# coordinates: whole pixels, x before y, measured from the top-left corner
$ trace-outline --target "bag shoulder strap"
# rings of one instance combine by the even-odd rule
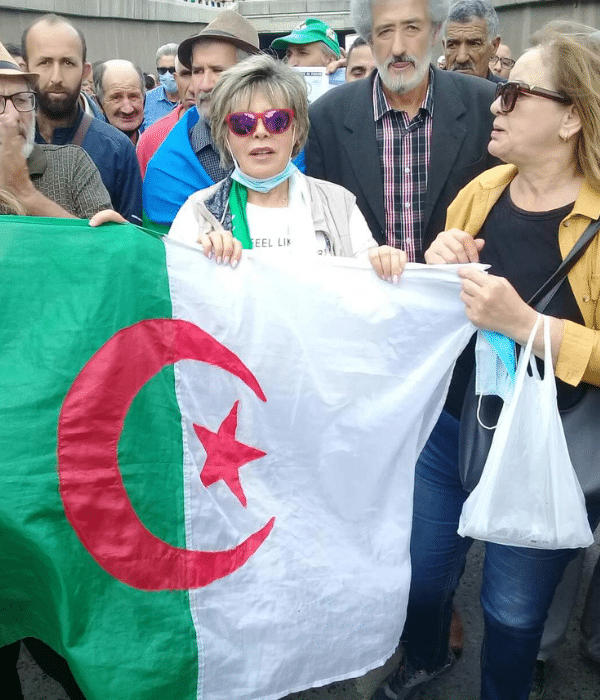
[[[84,139],[94,119],[84,111],[82,119],[76,132],[71,142],[72,145],[76,145],[81,147]]]
[[[589,245],[600,228],[600,219],[590,222],[569,253],[555,272],[529,300],[528,304],[536,309],[538,312],[542,313],[555,295],[568,273],[582,256]]]

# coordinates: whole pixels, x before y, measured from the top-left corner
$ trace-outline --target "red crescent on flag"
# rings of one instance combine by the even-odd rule
[[[120,471],[117,450],[127,412],[139,390],[166,365],[182,360],[197,360],[219,367],[242,380],[263,401],[267,401],[255,377],[237,356],[196,325],[186,321],[170,319],[150,319],[120,330],[101,347],[85,365],[73,383],[63,403],[58,424],[58,467],[60,490],[66,516],[86,549],[100,566],[115,578],[135,588],[145,590],[178,590],[203,587],[240,569],[261,545],[272,530],[275,518],[234,548],[226,551],[200,551],[177,548],[154,536],[142,523],[131,504]]]

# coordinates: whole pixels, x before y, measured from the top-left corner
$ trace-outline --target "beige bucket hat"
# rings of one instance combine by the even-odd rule
[[[223,11],[199,33],[186,39],[180,43],[178,50],[178,57],[180,62],[189,69],[191,69],[192,46],[199,40],[207,39],[227,41],[239,48],[252,54],[256,54],[260,52],[258,33],[251,23],[235,11]]]
[[[28,79],[34,82],[37,82],[39,75],[35,73],[29,73],[22,71],[8,52],[2,43],[0,43],[0,76],[9,77],[18,77]]]

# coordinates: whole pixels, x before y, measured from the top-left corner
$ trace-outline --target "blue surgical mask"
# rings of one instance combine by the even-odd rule
[[[510,402],[514,388],[515,372],[515,343],[508,338],[498,333],[480,330],[477,334],[475,351],[476,363],[476,375],[475,390],[477,395],[498,395],[506,402]]]
[[[159,79],[161,84],[164,88],[166,92],[172,94],[177,92],[177,85],[174,77],[171,73],[167,72],[163,75],[159,75]]]
[[[288,179],[293,173],[299,170],[290,159],[284,169],[278,174],[268,178],[261,179],[252,177],[242,172],[234,158],[235,167],[230,177],[250,189],[257,192],[265,193],[270,191]]]

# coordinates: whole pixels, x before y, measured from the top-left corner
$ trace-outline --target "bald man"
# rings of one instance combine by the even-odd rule
[[[116,59],[103,62],[95,72],[94,79],[95,91],[98,101],[109,123],[124,133],[136,145],[144,118],[144,97],[145,89],[143,73],[132,63],[125,60]]]
[[[100,172],[102,180],[109,193],[114,209],[127,219],[140,224],[142,211],[141,190],[141,177],[134,146],[129,138],[106,122],[86,114],[79,103],[82,81],[90,75],[91,67],[86,58],[86,44],[82,33],[67,20],[51,13],[35,21],[26,29],[22,37],[22,49],[29,71],[40,75],[36,87],[37,106],[35,142],[59,145],[72,144],[79,145],[86,151]]]

